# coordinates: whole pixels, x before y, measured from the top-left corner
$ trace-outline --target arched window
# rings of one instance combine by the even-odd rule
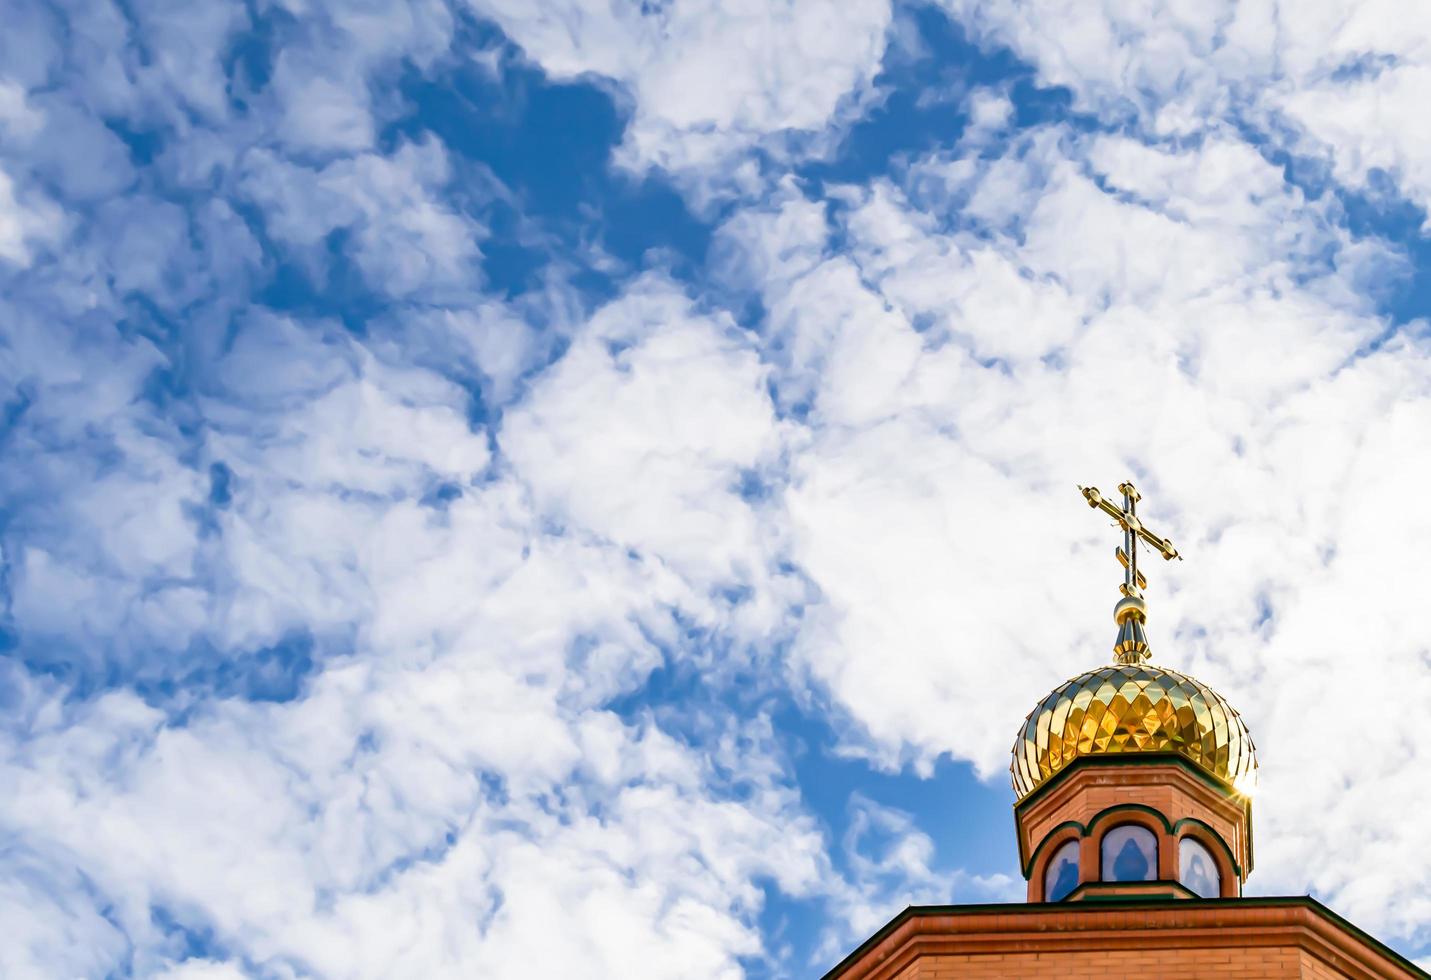
[[[1202,843],[1190,837],[1182,837],[1179,842],[1179,881],[1193,893],[1204,898],[1218,898],[1221,893],[1221,877],[1216,863],[1209,851]]]
[[[1044,878],[1044,900],[1050,902],[1060,901],[1073,891],[1079,882],[1079,841],[1070,839],[1058,848],[1046,867]]]
[[[1101,845],[1101,877],[1102,881],[1125,882],[1156,880],[1158,868],[1157,853],[1157,840],[1153,833],[1144,827],[1132,824],[1124,824],[1112,828],[1104,835]]]

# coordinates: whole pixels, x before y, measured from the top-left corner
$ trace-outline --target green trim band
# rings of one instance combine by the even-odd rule
[[[1056,841],[1060,844],[1068,838],[1057,838],[1065,829],[1077,829],[1079,838],[1087,838],[1093,836],[1097,827],[1104,822],[1122,813],[1135,812],[1150,814],[1155,817],[1166,833],[1176,839],[1182,836],[1181,830],[1187,826],[1196,826],[1216,841],[1227,858],[1239,880],[1243,878],[1240,866],[1229,845],[1213,827],[1195,817],[1185,817],[1175,823],[1170,823],[1164,814],[1152,807],[1136,803],[1124,803],[1111,806],[1095,814],[1086,825],[1075,821],[1064,821],[1049,831],[1035,848],[1028,860],[1022,864],[1021,871],[1026,881],[1031,879],[1033,871],[1044,851]]]
[[[1133,812],[1150,814],[1155,817],[1166,833],[1172,834],[1172,827],[1165,815],[1151,806],[1137,803],[1124,803],[1111,806],[1099,812],[1090,819],[1084,836],[1091,836],[1097,826],[1105,820],[1121,813]]]
[[[1175,823],[1170,831],[1173,835],[1180,838],[1186,836],[1181,832],[1185,826],[1195,826],[1206,832],[1220,847],[1230,863],[1234,871],[1240,879],[1244,878],[1239,864],[1230,847],[1217,831],[1205,822],[1195,817],[1185,817]],[[1194,837],[1191,839],[1200,840],[1202,838]],[[1250,837],[1250,818],[1248,824]]]

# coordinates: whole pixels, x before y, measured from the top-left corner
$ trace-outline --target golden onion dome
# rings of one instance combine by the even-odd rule
[[[1237,712],[1213,689],[1181,673],[1143,663],[1125,663],[1102,667],[1077,676],[1052,691],[1030,712],[1014,745],[1011,770],[1014,789],[1020,801],[1076,759],[1091,756],[1157,754],[1182,756],[1241,794],[1252,790],[1257,765],[1251,736]]]

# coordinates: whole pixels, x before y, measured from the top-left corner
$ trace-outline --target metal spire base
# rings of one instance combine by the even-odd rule
[[[1120,625],[1118,635],[1114,645],[1114,661],[1121,665],[1136,665],[1146,661],[1152,656],[1141,617],[1129,616]]]

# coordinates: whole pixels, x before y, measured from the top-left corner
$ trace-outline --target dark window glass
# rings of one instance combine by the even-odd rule
[[[1045,900],[1052,902],[1059,901],[1072,892],[1079,882],[1079,842],[1071,839],[1060,846],[1047,866],[1045,873],[1044,890]]]
[[[1199,841],[1185,836],[1179,842],[1179,881],[1196,895],[1206,898],[1217,898],[1221,895],[1220,876],[1216,863],[1206,848]]]
[[[1103,836],[1101,848],[1101,876],[1103,881],[1128,882],[1157,880],[1157,842],[1154,833],[1138,825],[1124,824],[1111,829]]]

